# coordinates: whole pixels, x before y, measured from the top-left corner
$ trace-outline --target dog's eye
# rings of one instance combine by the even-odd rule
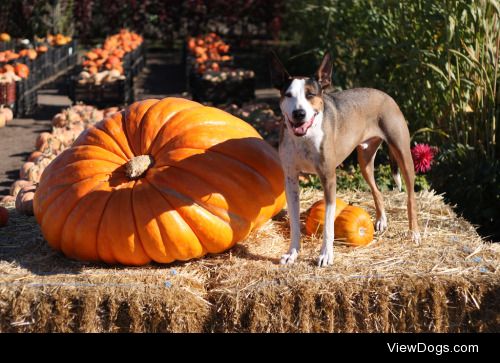
[[[289,98],[293,96],[292,95],[290,92],[286,92],[288,93],[285,93],[285,97]]]
[[[312,93],[307,93],[306,96],[307,99],[310,99],[316,96],[316,94]]]

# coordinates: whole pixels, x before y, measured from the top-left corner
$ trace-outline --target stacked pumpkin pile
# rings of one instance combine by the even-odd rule
[[[9,83],[19,81],[22,79],[27,79],[30,73],[29,67],[23,63],[13,63],[15,64],[4,63],[0,68],[0,84]],[[0,52],[0,65],[2,62],[2,55]]]
[[[124,64],[124,59],[126,55],[139,47],[143,42],[142,36],[124,29],[121,29],[120,33],[107,37],[102,47],[95,48],[85,54],[85,59],[83,63],[83,71],[80,73],[78,83],[85,84],[89,83],[99,85],[102,83],[111,83],[116,81],[125,79]]]
[[[42,173],[52,160],[63,151],[71,146],[74,141],[83,131],[96,123],[118,111],[116,107],[103,110],[99,110],[93,106],[83,105],[76,105],[62,111],[54,116],[52,120],[52,132],[42,132],[37,138],[35,142],[35,149],[30,155],[25,163],[21,167],[19,175],[20,179],[14,182],[10,189],[10,195],[3,198],[3,202],[15,201],[17,210],[21,213],[29,215],[33,215],[33,196]]]
[[[188,39],[187,47],[189,52],[186,62],[189,69],[189,77],[190,87],[194,99],[199,101],[217,103],[240,102],[249,100],[254,98],[254,90],[255,86],[254,81],[255,75],[254,71],[245,69],[234,68],[232,64],[233,56],[229,54],[230,46],[223,41],[216,33],[210,33],[209,34]]]
[[[4,110],[8,110],[8,115],[12,115],[12,111],[11,107],[16,103],[16,82],[19,82],[28,78],[30,74],[30,69],[26,64],[18,62],[12,64],[6,63],[18,58],[21,56],[15,52],[9,51],[0,52],[0,105]],[[13,118],[8,117],[2,122],[0,115],[0,127],[6,126],[4,124]]]
[[[57,34],[48,34],[46,38],[41,38],[37,39],[39,42],[51,44],[49,45],[53,46],[63,46],[68,44],[72,41],[72,37],[63,35],[64,34],[59,33]]]
[[[210,33],[209,34],[196,37],[190,37],[188,40],[188,48],[192,56],[194,56],[194,65],[195,71],[199,74],[204,74],[207,70],[220,71],[220,64],[224,64],[231,61],[233,57],[229,55],[230,46],[223,41],[216,33]]]
[[[41,83],[55,74],[67,68],[76,62],[75,57],[69,44],[73,38],[61,34],[53,35],[49,35],[45,38],[35,38],[35,42],[33,43],[26,39],[15,43],[11,42],[9,34],[0,34],[0,38],[4,37],[3,46],[4,51],[0,51],[0,105],[11,107],[15,106],[16,114],[20,116],[27,115],[33,112],[37,103],[37,89]],[[13,45],[21,45],[26,48],[15,51]]]
[[[193,64],[193,68],[196,73],[201,75],[202,79],[216,83],[225,81],[229,79],[240,80],[248,78],[253,78],[255,75],[253,71],[241,69],[235,69],[231,67],[231,62],[234,58],[229,53],[230,46],[226,43],[216,33],[210,33],[206,35],[188,38],[188,48],[192,56],[194,56]]]

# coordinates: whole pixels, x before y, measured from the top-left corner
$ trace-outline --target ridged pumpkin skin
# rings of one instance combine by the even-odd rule
[[[308,235],[319,235],[323,233],[325,213],[325,209],[326,207],[325,202],[323,199],[316,202],[310,207],[305,226],[307,236]],[[339,198],[337,198],[336,201],[335,219],[348,204]]]
[[[336,219],[334,227],[335,229],[335,239],[343,240],[347,244],[355,246],[365,246],[373,240],[374,230],[374,226],[369,214],[365,210],[360,207],[350,205],[343,209],[343,210]]]
[[[219,253],[231,247],[282,209],[284,205],[284,179],[277,152],[263,140],[249,124],[223,111],[180,98],[167,98],[160,101],[154,99],[137,102],[83,132],[71,147],[60,154],[43,172],[34,200],[34,212],[44,236],[51,246],[72,258],[84,260],[99,260],[111,264],[142,265],[152,261],[163,263],[200,257],[208,253]],[[141,177],[130,179],[130,160],[148,161],[150,156],[154,162]]]

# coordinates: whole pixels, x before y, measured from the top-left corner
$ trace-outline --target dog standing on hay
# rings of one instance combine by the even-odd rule
[[[273,85],[281,92],[280,105],[284,120],[281,125],[279,152],[285,175],[285,187],[291,234],[291,241],[288,253],[282,256],[281,264],[291,264],[296,260],[300,246],[299,191],[299,172],[317,173],[323,186],[326,207],[323,242],[318,260],[318,266],[327,266],[333,264],[334,221],[336,193],[336,168],[356,147],[361,172],[371,189],[376,209],[376,230],[381,231],[387,228],[387,219],[384,209],[382,194],[377,188],[374,176],[374,161],[376,152],[383,140],[388,144],[392,173],[398,187],[401,191],[401,178],[398,171],[398,166],[402,172],[408,195],[407,206],[410,232],[413,240],[418,242],[420,238],[418,226],[414,187],[414,167],[410,149],[410,137],[408,128],[403,115],[395,101],[388,95],[379,90],[364,88],[354,89],[333,93],[327,91],[331,84],[332,66],[330,55],[326,54],[314,77],[291,77],[275,54],[272,54],[271,73]]]

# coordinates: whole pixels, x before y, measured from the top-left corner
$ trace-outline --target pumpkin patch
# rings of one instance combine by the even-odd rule
[[[142,265],[152,261],[163,263],[200,257],[208,253],[219,253],[231,247],[280,211],[284,205],[283,174],[276,151],[266,143],[252,127],[243,121],[220,110],[183,99],[167,98],[162,100],[147,100],[137,103],[86,130],[71,147],[60,154],[44,171],[34,198],[34,212],[44,236],[51,246],[72,258],[130,265]]]
[[[85,58],[83,62],[83,70],[79,76],[79,83],[84,84],[91,83],[97,85],[104,83],[111,83],[116,81],[125,79],[124,75],[123,60],[126,54],[131,52],[139,47],[143,43],[143,38],[139,34],[123,29],[119,33],[107,37],[102,47],[95,48],[89,51],[85,54]]]

